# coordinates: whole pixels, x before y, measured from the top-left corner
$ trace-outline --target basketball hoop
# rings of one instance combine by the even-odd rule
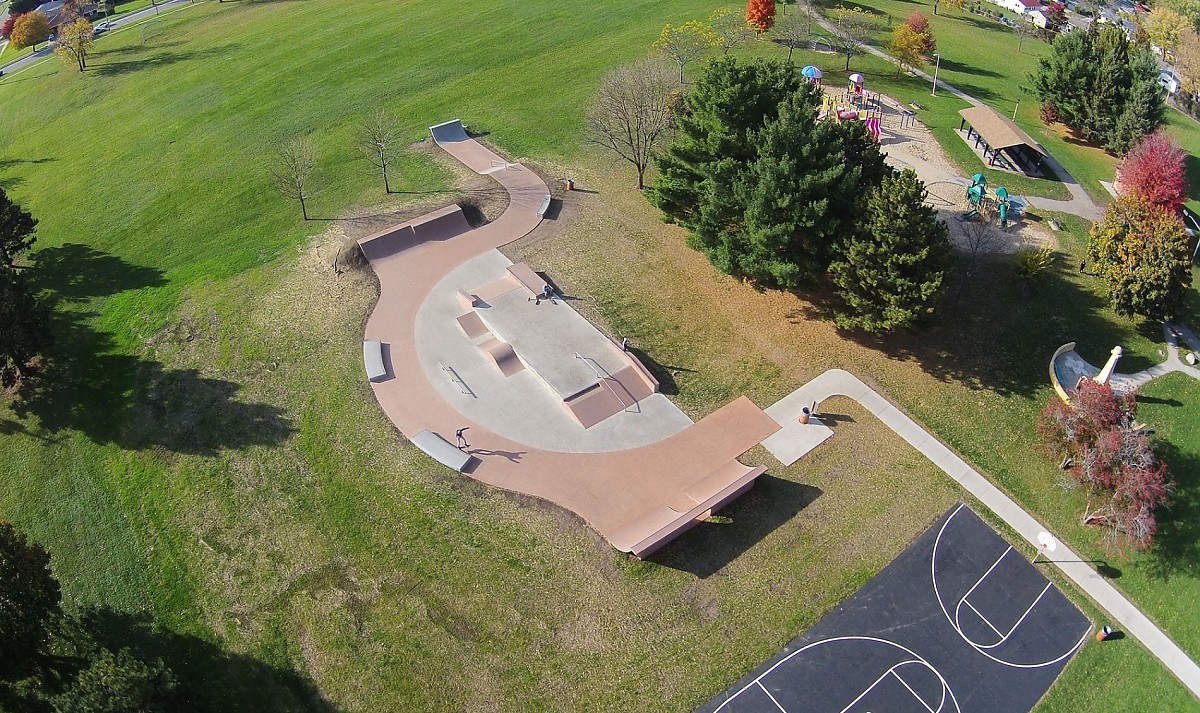
[[[1039,556],[1046,552],[1053,553],[1056,549],[1058,544],[1056,538],[1048,532],[1040,531],[1036,538],[1039,543],[1039,547],[1032,562],[1036,562]]]

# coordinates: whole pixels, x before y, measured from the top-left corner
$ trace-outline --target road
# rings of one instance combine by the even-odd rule
[[[151,7],[112,21],[110,29],[95,41],[100,42],[110,35],[130,26],[180,8],[181,6],[201,4],[207,0],[170,0],[155,7]],[[54,50],[47,46],[32,54],[0,67],[0,71],[5,79],[20,72],[50,57]],[[0,79],[1,84],[4,79]]]

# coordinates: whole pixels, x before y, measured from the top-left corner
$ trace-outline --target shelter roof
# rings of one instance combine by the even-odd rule
[[[1027,146],[1043,156],[1048,154],[1037,142],[1007,117],[986,106],[976,106],[961,110],[960,114],[991,147],[998,150],[1021,145]]]

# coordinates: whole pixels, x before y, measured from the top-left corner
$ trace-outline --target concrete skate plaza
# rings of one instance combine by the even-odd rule
[[[509,208],[494,221],[472,230],[454,205],[359,240],[380,281],[380,297],[366,325],[364,340],[378,342],[385,373],[371,384],[382,408],[403,434],[442,462],[454,462],[454,432],[465,427],[471,459],[462,469],[480,482],[547,499],[580,515],[616,548],[644,557],[749,488],[765,468],[743,466],[735,459],[781,427],[746,398],[739,398],[694,424],[662,395],[648,372],[559,298],[536,300],[543,283],[528,266],[513,265],[495,249],[536,229],[551,199],[546,185],[532,170],[506,161],[468,136],[455,120],[430,128],[437,144],[468,167],[499,182],[510,194]]]

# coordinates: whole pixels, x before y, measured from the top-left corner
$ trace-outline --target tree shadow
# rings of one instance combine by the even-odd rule
[[[201,50],[178,52],[161,52],[162,46],[144,47],[145,51],[159,53],[131,60],[101,62],[95,61],[103,58],[106,53],[97,54],[93,63],[88,65],[86,72],[102,76],[119,76],[142,70],[170,66],[183,62],[217,56],[240,47],[240,43],[231,43]]]
[[[677,539],[649,557],[649,561],[706,578],[715,574],[751,547],[794,517],[824,493],[819,488],[765,474],[758,478],[753,489],[718,512],[720,523],[712,519],[699,523]]]
[[[174,710],[189,713],[258,713],[262,711],[302,711],[314,713],[334,713],[337,709],[322,696],[312,681],[291,669],[272,665],[249,656],[224,650],[212,642],[193,636],[175,633],[159,627],[148,614],[123,612],[104,607],[87,609],[73,617],[82,631],[98,644],[113,651],[128,647],[135,656],[144,661],[160,659],[173,671],[179,681]]]
[[[225,450],[280,443],[292,434],[293,427],[281,409],[271,405],[246,403],[234,399],[241,386],[224,380],[202,377],[196,369],[172,369],[158,362],[126,353],[109,333],[97,330],[93,324],[98,315],[90,310],[93,299],[127,291],[160,287],[166,283],[158,269],[133,265],[117,257],[80,244],[69,244],[34,252],[28,274],[33,285],[52,309],[51,327],[55,342],[44,356],[42,375],[22,382],[12,409],[21,418],[36,417],[41,436],[52,437],[66,430],[77,430],[99,444],[114,444],[131,450],[165,449],[173,452],[213,456]]]
[[[1050,357],[1060,345],[1075,340],[1083,357],[1103,365],[1112,346],[1125,342],[1129,326],[1112,320],[1105,297],[1080,285],[1080,279],[1060,253],[1056,265],[1046,272],[1040,282],[1030,284],[1017,276],[1007,257],[993,257],[967,278],[962,260],[956,268],[936,314],[910,329],[902,329],[890,334],[875,335],[861,331],[838,330],[843,337],[887,355],[890,359],[917,363],[927,373],[944,382],[959,382],[972,389],[985,389],[1004,395],[1030,396],[1049,385],[1047,370]],[[830,320],[837,303],[837,297],[827,288],[799,295],[805,306],[786,315],[794,324],[811,319]],[[1129,353],[1121,360],[1121,373],[1134,373],[1153,365],[1149,355]],[[1145,323],[1137,331],[1149,336]]]
[[[1153,548],[1146,567],[1151,576],[1166,580],[1177,574],[1192,577],[1200,576],[1200,459],[1194,453],[1185,451],[1168,441],[1156,440],[1155,445],[1158,456],[1169,465],[1177,488],[1167,509],[1158,511],[1159,530],[1155,536]]]
[[[944,70],[965,74],[992,77],[999,77],[1006,76],[994,71],[973,65],[969,65],[942,57],[940,61],[940,65]]]

